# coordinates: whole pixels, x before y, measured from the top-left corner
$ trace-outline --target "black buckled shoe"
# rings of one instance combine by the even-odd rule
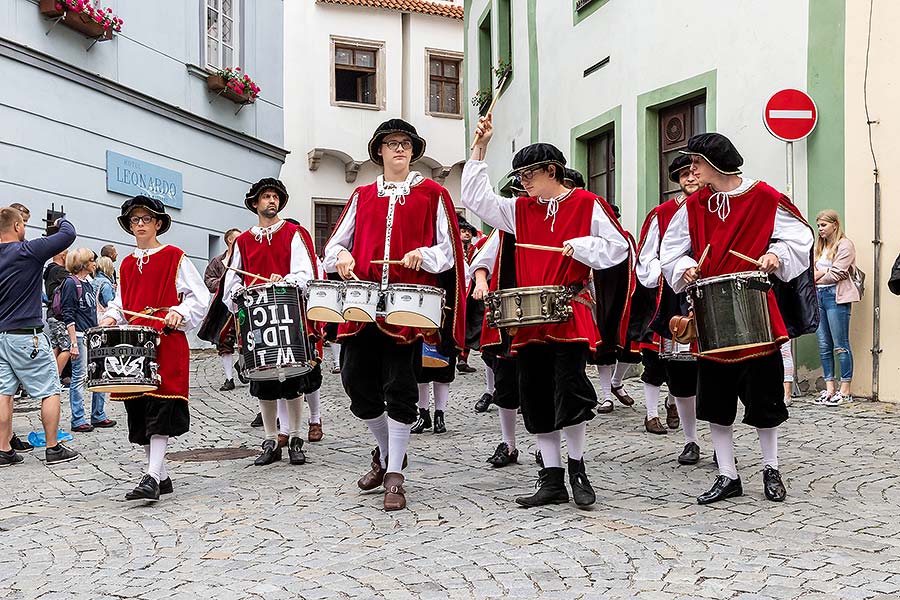
[[[575,503],[578,507],[586,507],[596,503],[596,495],[586,475],[583,458],[577,461],[569,458],[568,463],[569,480],[572,488],[572,496]]]
[[[776,502],[782,502],[786,497],[786,490],[779,471],[768,465],[766,465],[763,471],[764,487],[764,492],[767,499]]]
[[[265,440],[262,445],[262,453],[255,459],[254,464],[256,466],[265,466],[282,460],[282,449],[277,447],[277,440]]]
[[[419,415],[417,421],[410,429],[410,433],[415,434],[420,434],[432,427],[432,421],[428,409],[418,408]]]
[[[159,500],[160,494],[160,487],[158,482],[150,474],[145,474],[135,488],[125,496],[126,500],[146,500],[155,501]]]
[[[625,406],[634,406],[635,401],[628,393],[625,389],[623,385],[611,387],[611,391],[614,396]]]
[[[465,360],[459,360],[457,364],[457,371],[460,373],[472,373],[476,372],[476,369],[468,364]]]
[[[219,391],[230,391],[235,389],[235,384],[233,378],[231,379],[227,379],[219,389]]]
[[[487,461],[492,467],[497,468],[508,466],[508,465],[517,461],[519,454],[517,449],[510,450],[508,444],[505,442],[501,442],[497,447],[494,453]]]
[[[493,400],[492,394],[484,393],[476,402],[474,406],[475,412],[482,413],[487,412]]]
[[[253,421],[251,421],[250,426],[255,428],[262,427],[263,423],[261,413],[257,413],[257,414]]]
[[[700,450],[699,445],[693,442],[689,442],[684,447],[683,451],[678,457],[677,462],[682,465],[694,465],[698,463],[700,458]]]
[[[301,465],[306,463],[306,455],[302,448],[303,446],[303,440],[298,437],[291,437],[288,444],[288,450],[289,460],[291,465]]]
[[[541,506],[549,504],[565,504],[569,502],[569,495],[564,483],[565,470],[561,467],[550,467],[539,470],[539,476],[536,484],[537,490],[532,496],[520,497],[514,501],[521,506],[528,508]]]
[[[171,478],[167,476],[167,478],[159,482],[160,495],[170,494],[173,493],[173,484]]]
[[[697,498],[697,503],[701,505],[709,504],[732,497],[743,495],[742,486],[740,477],[733,480],[724,475],[719,475],[716,479],[712,487],[708,491]]]
[[[446,433],[447,430],[445,424],[443,411],[435,410],[434,415],[433,433],[438,434]]]

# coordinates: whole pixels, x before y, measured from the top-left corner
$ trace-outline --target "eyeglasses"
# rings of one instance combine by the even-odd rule
[[[521,171],[516,175],[516,180],[520,182],[531,181],[536,173],[545,170],[544,167],[540,167]]]
[[[139,216],[133,216],[129,218],[129,222],[133,225],[136,225],[140,223],[147,224],[156,219],[155,217],[149,215]]]
[[[404,150],[410,150],[412,147],[412,142],[409,140],[398,141],[393,139],[392,141],[383,142],[383,145],[385,145],[392,151],[396,151],[401,146]]]

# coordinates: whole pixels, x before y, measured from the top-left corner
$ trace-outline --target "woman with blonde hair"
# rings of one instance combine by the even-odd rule
[[[96,268],[94,276],[93,285],[95,289],[96,304],[98,319],[106,312],[109,302],[115,297],[115,269],[114,264],[109,256],[99,256],[95,262]]]
[[[818,213],[816,220],[818,236],[815,246],[815,277],[820,315],[820,323],[816,332],[826,388],[817,399],[817,403],[829,406],[837,406],[852,399],[850,390],[853,373],[853,360],[849,340],[849,323],[852,303],[860,300],[860,294],[851,277],[856,266],[856,255],[854,243],[843,233],[839,216],[834,210],[827,209]],[[837,354],[840,373],[840,388],[836,390],[834,353]]]
[[[87,360],[84,333],[89,329],[97,326],[96,296],[92,284],[87,279],[95,270],[94,252],[87,248],[79,248],[69,252],[66,258],[66,267],[70,274],[61,284],[60,301],[62,320],[67,329],[71,345],[72,374],[70,388],[71,430],[75,432],[90,432],[96,427],[113,427],[117,422],[108,418],[105,411],[105,395],[97,392],[92,393],[91,404],[90,423],[85,415],[84,399],[87,370]]]

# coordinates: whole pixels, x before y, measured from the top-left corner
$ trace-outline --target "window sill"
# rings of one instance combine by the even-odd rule
[[[337,107],[352,108],[369,110],[380,111],[385,109],[382,106],[364,103],[345,101],[332,100],[332,105]]]
[[[196,77],[205,81],[209,74],[215,74],[216,71],[210,68],[204,68],[194,64],[185,64],[186,68],[189,74],[190,75]]]
[[[447,119],[456,120],[462,120],[464,117],[460,114],[452,113],[434,112],[426,111],[426,115],[431,117]]]

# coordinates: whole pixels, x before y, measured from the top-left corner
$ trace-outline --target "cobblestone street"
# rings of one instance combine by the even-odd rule
[[[897,441],[900,411],[896,406],[858,402],[832,409],[815,406],[808,397],[795,401],[781,437],[781,468],[790,494],[783,505],[765,501],[756,435],[747,426],[737,426],[737,455],[746,495],[708,507],[698,507],[694,497],[708,488],[715,476],[707,427],[700,425],[703,459],[697,467],[678,466],[675,460],[683,445],[681,431],[657,437],[644,432],[641,384],[636,378],[625,383],[638,404],[596,417],[589,426],[586,467],[599,497],[592,511],[579,511],[573,504],[529,510],[516,508],[512,499],[532,489],[537,471],[530,454],[534,442],[520,425],[521,464],[493,471],[485,462],[500,439],[497,410],[478,416],[471,409],[483,386],[483,363],[476,357],[477,373],[458,376],[452,389],[446,434],[413,436],[406,487],[410,510],[385,514],[380,493],[360,494],[355,481],[367,468],[372,441],[365,427],[351,415],[337,375],[326,374],[322,394],[325,440],[307,446],[308,464],[252,467],[252,458],[197,462],[169,460],[175,493],[152,505],[123,500],[143,472],[144,451],[127,443],[124,407],[109,402],[110,417],[121,421],[118,427],[79,435],[69,445],[84,457],[51,470],[44,466],[42,448],[27,456],[24,464],[0,471],[4,496],[0,510],[0,599],[196,598],[579,598],[892,599],[900,596],[900,454]],[[192,431],[170,444],[170,453],[201,448],[257,448],[263,433],[248,426],[257,411],[245,385],[226,393],[218,392],[222,370],[216,356],[204,352],[192,361]],[[18,405],[13,425],[20,436],[40,427],[36,402]],[[68,403],[64,401],[63,424],[68,425]]]

